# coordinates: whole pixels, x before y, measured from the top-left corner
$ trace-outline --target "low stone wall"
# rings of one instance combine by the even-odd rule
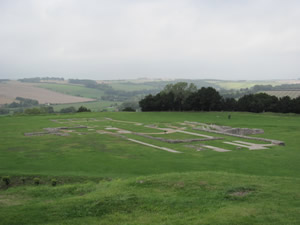
[[[222,132],[233,134],[242,135],[248,135],[259,134],[263,134],[264,132],[265,131],[261,129],[257,129],[241,128],[230,128],[232,129],[227,129]]]
[[[225,132],[212,130],[208,129],[194,127],[191,129],[197,130],[213,133],[226,135],[236,137],[247,139],[254,140],[262,141],[271,143],[277,145],[284,145],[286,144],[282,141],[269,139],[257,137],[246,136],[242,135],[229,133]]]
[[[190,125],[194,127],[199,126],[197,127],[203,129],[208,130],[215,131],[232,134],[243,135],[264,134],[264,130],[263,129],[251,128],[235,128],[228,126],[223,126],[212,124],[206,124],[202,123],[185,121],[185,123]]]
[[[67,133],[57,132],[59,131],[55,132],[51,132],[50,131],[46,132],[38,132],[26,133],[23,135],[28,136],[41,136],[49,134],[51,134],[59,136],[69,136],[69,134]]]
[[[172,143],[187,143],[201,141],[219,140],[221,140],[225,138],[218,137],[210,138],[194,139],[167,139],[159,137],[154,137],[152,136],[139,133],[133,133],[133,134],[144,137],[155,140],[158,140],[163,142]]]
[[[79,125],[81,126],[69,127],[64,127],[50,128],[44,128],[47,129],[57,129],[61,130],[70,129],[78,129],[83,128],[87,128],[89,127],[85,126]]]
[[[23,135],[28,136],[41,136],[45,135],[50,134],[61,136],[67,136],[70,134],[66,133],[60,131],[63,130],[67,130],[83,128],[87,128],[87,126],[76,126],[74,127],[62,127],[48,128],[44,128],[45,131],[43,132],[38,132],[26,133]]]

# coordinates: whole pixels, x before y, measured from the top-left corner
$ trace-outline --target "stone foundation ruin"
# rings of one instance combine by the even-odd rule
[[[160,137],[154,137],[152,136],[139,133],[133,133],[133,134],[144,137],[155,140],[158,140],[163,142],[172,143],[187,143],[201,141],[206,141],[217,140],[221,140],[225,138],[217,137],[196,139],[167,139]]]
[[[87,128],[87,126],[77,126],[73,127],[64,127],[48,128],[44,128],[45,131],[43,132],[38,132],[26,133],[23,135],[28,136],[41,136],[49,134],[60,136],[66,136],[70,135],[66,132],[62,132],[62,130],[70,130],[74,129]]]

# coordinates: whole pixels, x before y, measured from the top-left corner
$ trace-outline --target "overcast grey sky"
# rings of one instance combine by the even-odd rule
[[[221,79],[287,79],[300,78],[300,0],[295,0],[0,0],[0,78],[15,78],[41,76],[62,76],[66,78],[111,79],[129,79],[141,77],[185,78],[202,79],[210,78]]]

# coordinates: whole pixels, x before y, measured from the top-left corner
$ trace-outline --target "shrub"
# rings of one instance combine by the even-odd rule
[[[8,176],[4,176],[2,179],[4,183],[8,186],[10,183],[10,177]]]
[[[10,111],[9,110],[4,108],[0,108],[0,113],[1,115],[8,114],[9,114]]]
[[[125,108],[121,111],[133,112],[137,111],[136,110],[130,107],[127,107]]]
[[[76,111],[79,112],[91,112],[91,110],[86,108],[87,107],[82,106]]]
[[[69,107],[65,108],[62,108],[60,111],[60,113],[75,113],[76,111],[77,110],[73,107]]]
[[[58,185],[57,184],[57,180],[56,179],[52,179],[51,181],[51,185],[54,186]]]
[[[21,180],[24,185],[26,181],[26,178],[22,177]]]
[[[138,110],[139,110],[139,106],[138,102],[134,101],[126,101],[128,102],[124,102],[117,108],[121,111],[129,111],[134,112]]]
[[[54,113],[54,111],[53,107],[49,106],[42,106],[44,107],[40,107],[40,112],[45,114],[48,113]]]
[[[38,178],[34,178],[33,180],[35,185],[39,185],[40,183],[40,179]]]
[[[22,108],[18,108],[14,110],[13,111],[14,116],[15,115],[19,114],[24,113],[24,109]]]
[[[41,113],[40,109],[38,108],[28,108],[30,109],[25,109],[24,113],[27,114],[32,115],[36,115]]]

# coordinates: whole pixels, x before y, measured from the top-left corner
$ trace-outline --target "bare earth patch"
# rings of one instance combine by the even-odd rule
[[[234,188],[230,190],[228,190],[227,195],[228,198],[229,196],[229,199],[238,199],[246,196],[250,194],[255,191],[255,188],[253,187],[236,187],[238,188]]]
[[[22,204],[21,198],[19,197],[8,195],[0,195],[0,206],[13,206]]]
[[[237,191],[239,192],[234,192],[228,195],[232,196],[235,196],[242,197],[250,193],[250,191]]]

